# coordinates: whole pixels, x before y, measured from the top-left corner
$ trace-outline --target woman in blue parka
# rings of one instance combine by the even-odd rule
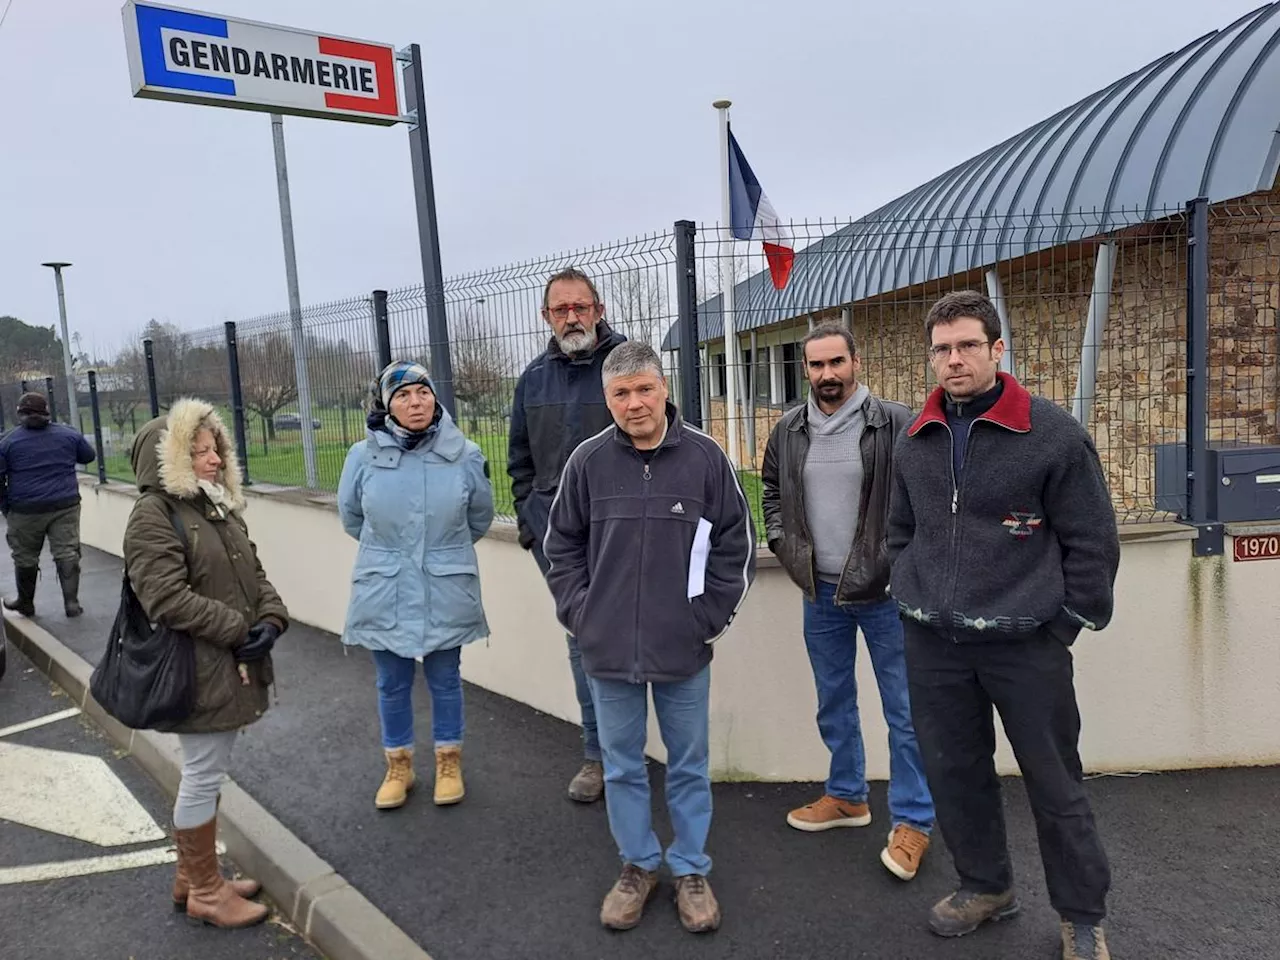
[[[482,603],[475,543],[488,530],[495,510],[486,462],[479,448],[465,437],[447,412],[438,404],[427,370],[417,363],[396,362],[386,366],[372,386],[367,439],[351,446],[339,485],[339,511],[345,530],[359,541],[343,643],[371,649],[376,667],[379,713],[388,771],[374,801],[380,810],[403,806],[414,783],[412,690],[419,659],[431,693],[436,769],[434,800],[439,805],[458,803],[465,793],[461,769],[461,747],[464,725],[460,658],[461,646],[489,635]]]

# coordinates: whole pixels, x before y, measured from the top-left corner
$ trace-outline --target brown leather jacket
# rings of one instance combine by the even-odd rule
[[[866,421],[860,444],[864,472],[858,528],[837,587],[836,602],[840,604],[885,599],[890,567],[887,549],[887,522],[890,496],[893,488],[893,453],[898,438],[913,421],[909,407],[871,395],[867,399],[864,413]],[[784,569],[811,601],[817,594],[812,541],[805,518],[803,471],[809,448],[807,402],[788,411],[774,427],[767,444],[763,468],[763,509],[768,545]]]

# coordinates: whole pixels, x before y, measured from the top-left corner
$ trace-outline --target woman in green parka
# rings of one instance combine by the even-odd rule
[[[183,768],[174,814],[174,831],[179,857],[173,895],[175,908],[185,909],[189,917],[222,927],[248,926],[266,919],[267,907],[250,900],[261,888],[254,880],[226,881],[219,872],[215,845],[218,797],[238,731],[263,715],[268,707],[268,688],[274,679],[270,650],[288,624],[287,610],[265,575],[241,514],[245,507],[236,452],[223,424],[211,404],[195,399],[181,399],[164,416],[150,421],[139,431],[130,454],[140,496],[130,516],[124,539],[124,562],[135,593],[151,621],[188,634],[194,641],[196,680],[193,709],[187,718],[173,727],[182,747]]]

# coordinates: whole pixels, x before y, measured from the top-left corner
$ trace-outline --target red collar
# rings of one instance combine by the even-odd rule
[[[989,421],[1015,432],[1025,433],[1031,430],[1031,394],[1011,375],[1000,371],[996,376],[1004,386],[1003,392],[991,409],[976,419]],[[915,436],[926,425],[932,423],[947,424],[944,389],[940,386],[932,391],[920,415],[908,430],[908,436]]]

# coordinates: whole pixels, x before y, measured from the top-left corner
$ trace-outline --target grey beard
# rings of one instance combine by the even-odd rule
[[[583,353],[594,348],[597,342],[597,335],[594,329],[571,333],[556,337],[557,342],[563,352],[567,354]]]

